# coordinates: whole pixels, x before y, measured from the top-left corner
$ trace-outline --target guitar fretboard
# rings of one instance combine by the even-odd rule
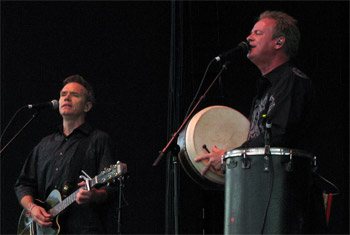
[[[77,197],[78,191],[79,193],[80,188],[73,193],[67,197],[61,202],[59,203],[49,210],[49,213],[55,217],[58,215],[65,209],[75,201]],[[94,177],[95,178],[90,181],[90,186],[91,188],[95,186],[97,182],[97,178],[95,177]]]

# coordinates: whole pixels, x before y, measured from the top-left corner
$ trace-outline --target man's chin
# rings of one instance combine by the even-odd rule
[[[65,112],[60,112],[60,115],[63,117],[68,117],[66,118],[72,117],[75,115],[71,112],[63,111]]]
[[[254,63],[254,56],[249,52],[247,55],[247,59],[248,59],[252,62]]]

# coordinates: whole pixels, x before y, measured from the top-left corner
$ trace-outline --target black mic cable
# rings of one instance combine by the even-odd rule
[[[243,54],[248,52],[250,48],[250,46],[248,42],[243,41],[236,46],[236,47],[228,51],[217,56],[210,61],[206,69],[200,84],[194,97],[186,113],[184,120],[186,119],[190,110],[194,103],[197,98],[206,76],[209,69],[209,68],[214,61],[219,62],[219,61],[223,61],[227,62],[223,65],[226,69],[230,62],[229,60],[233,55],[240,54],[244,53]]]
[[[207,66],[203,76],[201,82],[193,99],[186,113],[184,120],[186,119],[194,103],[197,98],[202,86],[208,71],[211,65],[215,60],[215,58],[211,60]]]

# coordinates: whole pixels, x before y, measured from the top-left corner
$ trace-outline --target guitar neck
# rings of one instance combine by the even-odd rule
[[[78,191],[79,193],[80,188],[73,193],[67,197],[61,202],[59,203],[49,210],[49,213],[54,216],[54,217],[58,215],[75,201],[77,197]],[[95,176],[90,182],[90,186],[91,188],[95,186],[97,184],[97,180]]]

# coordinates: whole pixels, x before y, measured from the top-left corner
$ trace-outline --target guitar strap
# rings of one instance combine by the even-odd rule
[[[65,198],[71,194],[76,187],[76,184],[73,182],[76,182],[77,178],[81,174],[81,170],[85,170],[83,171],[88,172],[90,171],[86,168],[89,168],[87,163],[88,163],[85,158],[86,152],[89,146],[90,141],[93,135],[91,134],[92,130],[88,135],[82,138],[79,143],[73,158],[72,159],[70,163],[68,177],[61,191],[62,193],[62,197]]]

